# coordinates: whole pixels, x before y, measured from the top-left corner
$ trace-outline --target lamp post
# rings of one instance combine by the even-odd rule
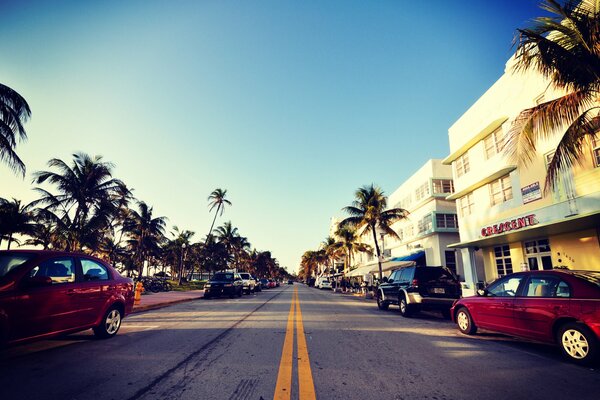
[[[181,248],[180,264],[179,275],[178,285],[181,286],[182,282],[184,265],[184,256],[186,245],[185,243],[182,243]]]

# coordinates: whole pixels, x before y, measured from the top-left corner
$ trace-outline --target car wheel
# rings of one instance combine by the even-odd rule
[[[557,338],[560,348],[564,355],[570,360],[578,364],[584,365],[588,365],[596,360],[596,356],[598,352],[598,341],[593,333],[588,327],[581,323],[572,322],[564,324],[560,327]]]
[[[445,308],[441,310],[441,313],[444,319],[451,319],[451,316],[450,309]]]
[[[476,334],[477,328],[473,321],[472,317],[466,307],[461,307],[456,314],[456,320],[459,331],[464,334],[471,335]]]
[[[116,335],[121,325],[122,317],[121,310],[117,307],[111,307],[105,314],[102,319],[99,325],[93,328],[94,333],[97,337],[102,338],[108,338],[112,337]]]
[[[380,293],[378,293],[377,300],[377,305],[380,310],[387,310],[389,307],[389,303],[383,300],[382,298],[382,294]]]
[[[409,304],[408,303],[405,296],[401,295],[399,299],[399,305],[400,313],[402,316],[407,318],[412,316],[414,311],[413,306]]]

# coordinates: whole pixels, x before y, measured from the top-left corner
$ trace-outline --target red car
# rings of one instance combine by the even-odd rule
[[[19,251],[0,251],[0,343],[10,344],[85,330],[92,328],[97,337],[106,338],[114,336],[118,332],[122,319],[133,310],[133,280],[121,276],[115,269],[103,261],[85,254],[47,251],[21,250]]]
[[[591,271],[557,270],[531,271],[510,274],[495,281],[484,290],[478,291],[478,296],[462,298],[455,303],[451,310],[452,318],[462,333],[472,335],[480,328],[543,342],[558,344],[564,355],[575,363],[586,364],[594,362],[599,352],[600,336],[600,272]]]

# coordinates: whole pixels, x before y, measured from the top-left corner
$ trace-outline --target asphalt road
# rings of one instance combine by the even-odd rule
[[[57,339],[13,347],[0,352],[0,399],[82,399],[298,399],[522,399],[598,399],[600,391],[600,371],[576,366],[562,360],[557,350],[549,346],[519,341],[502,335],[483,333],[470,338],[459,334],[451,322],[432,312],[409,319],[402,318],[393,305],[388,312],[379,311],[374,302],[351,296],[320,291],[300,284],[269,290],[243,298],[200,300],[129,316],[116,337],[109,340],[97,340],[88,332]]]

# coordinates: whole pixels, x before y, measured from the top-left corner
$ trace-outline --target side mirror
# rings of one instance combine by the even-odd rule
[[[383,277],[382,282],[384,283],[388,283],[388,278],[387,277]]]
[[[484,297],[487,296],[488,293],[487,290],[483,289],[478,289],[477,291],[477,295],[480,296]]]
[[[390,279],[386,282],[389,283],[393,283],[394,281],[394,279]]]
[[[50,286],[52,285],[52,281],[51,277],[45,276],[34,276],[32,277],[26,278],[24,281],[24,285],[27,287],[41,287]]]

